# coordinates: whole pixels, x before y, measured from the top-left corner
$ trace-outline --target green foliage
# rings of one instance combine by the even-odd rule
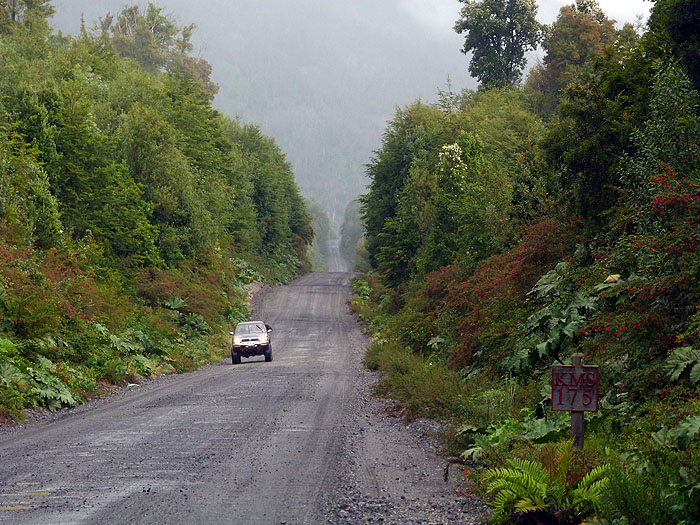
[[[314,233],[313,242],[310,249],[311,253],[311,262],[313,271],[325,271],[327,268],[325,257],[327,243],[331,240],[333,235],[331,231],[330,219],[326,211],[318,202],[313,199],[305,199],[305,206],[311,217],[311,226]]]
[[[560,306],[560,301],[552,300],[544,307],[529,317],[523,326],[524,338],[514,354],[503,363],[507,369],[517,371],[526,371],[542,362],[551,363],[555,360],[561,363],[564,356],[574,348],[586,319],[596,312],[598,299],[600,292],[619,285],[623,281],[615,280],[615,282],[601,284],[594,287],[592,291],[580,290],[569,300],[572,302]],[[563,283],[564,274],[569,266],[567,262],[561,262],[552,270],[543,275],[529,294],[543,298],[549,295],[565,295],[559,293],[558,289]]]
[[[694,438],[700,437],[700,416],[688,416],[672,429],[664,426],[658,431],[652,434],[652,438],[654,442],[661,446],[676,446],[682,450],[686,450],[691,444]]]
[[[340,243],[341,249],[347,260],[351,262],[353,270],[358,271],[369,271],[369,263],[365,251],[364,229],[360,217],[360,201],[356,199],[347,204],[343,222],[341,226],[340,235],[341,236]]]
[[[382,146],[367,169],[371,180],[368,193],[360,197],[362,218],[366,229],[365,237],[370,263],[391,285],[398,285],[417,275],[438,269],[456,260],[468,267],[500,250],[513,236],[508,216],[512,195],[513,179],[508,169],[516,167],[519,148],[525,148],[532,130],[537,124],[536,118],[528,111],[518,93],[512,90],[497,90],[492,92],[476,93],[467,92],[433,108],[418,103],[399,111],[386,132]]]
[[[674,507],[679,503],[678,498],[667,493],[668,487],[666,481],[655,477],[653,482],[642,472],[637,472],[634,468],[612,468],[608,475],[610,480],[604,501],[602,514],[610,519],[625,519],[624,523],[631,525],[643,525],[649,523],[660,525],[674,525],[683,522],[681,517],[674,511]]]
[[[687,372],[688,378],[691,384],[695,384],[700,383],[700,359],[699,352],[693,347],[686,346],[677,349],[669,356],[664,365],[664,370],[672,381],[676,381]]]
[[[73,394],[59,379],[50,374],[51,369],[55,369],[55,365],[43,356],[38,356],[38,367],[27,367],[26,370],[37,385],[32,388],[32,392],[39,396],[48,409],[52,409],[78,404],[78,400]]]
[[[547,420],[534,417],[530,411],[523,409],[522,413],[527,415],[521,420],[509,417],[484,427],[480,427],[468,424],[457,427],[457,436],[469,443],[459,456],[464,460],[478,463],[483,461],[486,453],[494,449],[500,449],[513,447],[517,443],[525,442],[539,444],[561,440],[570,430],[569,422],[565,421],[561,418]],[[483,395],[477,397],[483,401]]]
[[[21,357],[17,348],[10,340],[0,338],[0,400],[2,400],[2,408],[11,415],[15,415],[20,409],[26,406],[43,406],[51,410],[80,403],[80,399],[56,375],[61,367],[55,365],[46,357],[39,355],[35,364]]]
[[[678,67],[662,67],[655,73],[651,96],[651,116],[633,133],[631,138],[635,146],[635,154],[625,156],[626,166],[622,173],[621,179],[627,194],[631,217],[640,232],[663,235],[669,225],[669,217],[659,217],[662,206],[670,196],[666,190],[691,191],[698,172],[697,158],[700,153],[700,149],[694,139],[700,131],[700,117],[697,113],[700,99],[686,75]],[[686,187],[674,186],[672,179],[668,185],[664,177],[676,174],[685,180],[678,181]]]
[[[109,13],[99,20],[100,40],[109,42],[120,56],[133,59],[144,69],[150,72],[156,72],[166,69],[173,75],[179,75],[189,78],[210,95],[218,93],[218,87],[210,79],[212,69],[209,63],[202,58],[195,58],[187,55],[192,49],[191,38],[196,26],[192,24],[179,28],[173,20],[163,14],[163,9],[150,2],[147,7],[141,9],[138,5],[125,6],[116,18]]]
[[[426,219],[420,227],[426,232],[417,254],[417,270],[426,273],[447,265],[459,258],[463,264],[471,265],[495,252],[501,241],[497,227],[503,218],[498,216],[498,210],[504,209],[510,198],[507,179],[491,176],[483,157],[483,145],[477,136],[461,132],[456,143],[444,146],[440,152],[433,196],[423,212]]]
[[[606,71],[604,75],[584,75],[582,80],[570,84],[564,92],[555,118],[540,144],[542,157],[536,159],[537,167],[555,173],[557,178],[557,194],[561,205],[569,215],[583,217],[593,231],[597,233],[607,220],[607,213],[618,201],[619,173],[624,164],[621,157],[629,145],[629,139],[636,126],[645,118],[648,110],[651,64],[645,60],[639,48],[634,48],[628,53],[623,49],[594,60],[593,70]]]
[[[490,161],[488,169],[512,176],[522,161],[521,157],[525,150],[530,147],[535,133],[539,131],[542,123],[532,112],[528,101],[522,90],[514,88],[505,88],[474,91],[466,91],[456,97],[454,104],[455,117],[461,129],[470,131],[476,135],[482,143],[484,157]]]
[[[560,523],[576,523],[588,516],[601,507],[604,494],[609,484],[607,476],[610,467],[605,465],[594,468],[579,480],[572,480],[570,472],[573,446],[571,440],[555,446],[550,444],[545,446],[543,463],[515,458],[508,460],[509,467],[491,469],[485,474],[484,481],[488,483],[487,491],[493,494],[493,506],[495,510],[492,518],[494,523],[503,523],[511,517],[537,513],[550,516]]]
[[[50,4],[48,0],[4,0],[0,2],[0,34],[4,33],[8,33],[18,26],[22,26],[34,31],[40,30],[47,31],[49,26],[47,20],[54,12],[54,7]]]
[[[402,400],[396,408],[400,416],[410,420],[420,417],[443,418],[459,411],[460,399],[469,395],[471,387],[463,382],[459,375],[438,362],[427,360],[395,345],[384,343],[379,340],[372,345],[365,359],[365,363],[368,368],[380,371],[384,379],[376,386],[378,394]]]
[[[695,438],[700,436],[700,416],[689,416],[680,422],[670,433],[671,438],[677,441],[678,447],[682,450],[687,449]]]
[[[26,242],[41,248],[50,248],[60,243],[61,225],[58,202],[51,192],[48,178],[37,157],[37,150],[26,146],[18,135],[10,135],[8,140],[0,141],[0,211],[0,218],[18,224],[23,229]]]
[[[376,268],[381,258],[384,266],[383,271],[386,278],[393,283],[398,283],[408,278],[414,265],[415,252],[418,246],[414,227],[417,213],[408,224],[402,218],[398,220],[400,197],[409,180],[409,175],[414,163],[427,162],[434,164],[437,160],[439,148],[447,142],[446,120],[439,110],[418,102],[403,110],[399,110],[384,134],[383,145],[368,166],[367,171],[371,180],[368,193],[361,197],[361,215],[365,228],[366,241],[371,265]]]
[[[460,34],[467,33],[462,51],[465,54],[473,52],[469,70],[473,77],[477,78],[484,88],[494,88],[517,85],[526,64],[525,52],[535,49],[540,39],[540,24],[536,21],[537,5],[533,0],[484,0],[479,2],[472,0],[460,0],[464,5],[460,14],[460,18],[455,25],[455,31]]]
[[[700,50],[697,35],[697,28],[700,21],[700,7],[693,0],[657,0],[652,8],[648,23],[649,27],[649,48],[656,53],[663,50],[678,58],[682,63],[693,81],[696,90],[700,90],[700,66],[696,58]]]
[[[190,57],[193,25],[180,28],[155,5],[126,7],[115,17],[107,15],[93,34],[83,27],[79,38],[50,36],[46,18],[53,10],[46,1],[0,2],[0,337],[4,350],[0,354],[0,416],[20,419],[23,408],[39,406],[53,408],[78,403],[98,390],[98,381],[122,384],[139,376],[185,371],[222,357],[230,324],[248,317],[245,285],[253,280],[288,281],[310,268],[306,252],[314,237],[309,217],[288,162],[273,140],[254,127],[223,116],[210,105],[217,87],[208,79],[212,68],[202,59]]]

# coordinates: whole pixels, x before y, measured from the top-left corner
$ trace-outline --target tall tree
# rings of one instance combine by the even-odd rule
[[[218,92],[218,86],[209,79],[212,71],[211,66],[205,59],[188,56],[192,49],[191,37],[196,27],[195,23],[179,28],[176,21],[163,14],[163,9],[150,2],[144,10],[135,5],[125,7],[116,17],[109,13],[100,19],[100,36],[104,41],[108,41],[121,56],[134,59],[145,69],[151,72],[166,70],[174,76],[185,76],[192,79],[212,97]]]
[[[652,49],[666,49],[679,58],[687,70],[694,84],[696,89],[700,89],[700,42],[700,3],[696,0],[657,0],[653,8],[648,22],[650,33],[653,37]]]
[[[616,41],[617,35],[613,21],[607,18],[594,0],[579,0],[574,4],[562,7],[557,20],[547,29],[542,44],[547,53],[542,64],[534,67],[527,79],[527,86],[542,94],[539,111],[548,116],[559,103],[561,90],[577,79],[584,70],[589,67],[594,57],[603,55],[608,47]]]
[[[48,28],[47,19],[54,13],[54,9],[48,0],[0,0],[0,33],[7,33],[16,24],[23,24],[33,29],[40,27]]]
[[[169,51],[176,45],[177,26],[171,20],[161,14],[162,10],[150,2],[147,8],[144,12],[136,5],[125,7],[115,20],[109,13],[101,20],[102,30],[105,35],[111,30],[111,43],[121,56],[132,58],[147,70],[154,72],[164,67],[168,60]]]
[[[541,25],[536,21],[537,7],[535,0],[484,0],[480,2],[473,0],[459,0],[464,6],[454,28],[458,34],[466,33],[465,43],[461,52],[466,54],[473,52],[469,68],[470,73],[479,80],[483,88],[503,87],[519,83],[524,68],[526,64],[525,52],[536,48],[541,36]]]
[[[432,158],[424,161],[433,166],[437,161],[438,148],[452,139],[451,134],[447,128],[444,114],[438,109],[417,102],[403,110],[399,109],[385,132],[382,147],[377,151],[366,169],[370,179],[369,192],[360,198],[362,219],[366,229],[367,245],[372,266],[377,267],[377,255],[383,251],[385,260],[391,259],[390,250],[398,250],[402,256],[393,257],[395,261],[412,259],[417,243],[407,246],[406,237],[396,234],[397,225],[393,220],[397,213],[402,192],[409,178],[412,165],[419,159]],[[407,273],[396,279],[401,280],[408,276],[408,266],[403,264],[402,270]]]

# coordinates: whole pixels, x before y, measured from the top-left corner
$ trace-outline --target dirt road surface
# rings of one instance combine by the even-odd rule
[[[121,523],[170,524],[477,523],[482,513],[469,498],[458,497],[458,472],[446,484],[442,478],[445,460],[437,455],[436,444],[426,435],[437,428],[425,420],[409,425],[380,413],[391,403],[371,397],[371,384],[376,378],[360,366],[368,341],[348,310],[352,275],[345,271],[309,274],[286,286],[269,289],[258,299],[256,316],[273,326],[273,362],[265,363],[261,355],[234,366],[229,359],[189,374],[164,377],[0,433],[0,524],[102,524]]]

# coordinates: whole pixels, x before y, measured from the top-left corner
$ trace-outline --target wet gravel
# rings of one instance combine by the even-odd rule
[[[356,408],[350,425],[352,429],[344,446],[341,473],[332,493],[334,499],[329,505],[327,524],[480,524],[488,522],[489,510],[477,497],[466,493],[460,469],[454,465],[449,469],[447,483],[443,477],[449,460],[443,454],[438,437],[444,426],[435,420],[419,419],[409,423],[393,415],[396,401],[374,397],[372,386],[380,379],[378,374],[358,367],[356,378]]]
[[[228,361],[212,364],[193,373],[145,379],[80,406],[58,412],[32,411],[25,423],[0,428],[0,453],[3,457],[0,488],[0,523],[155,523],[374,524],[475,524],[484,522],[489,510],[477,499],[465,496],[458,467],[451,467],[447,484],[442,477],[448,460],[442,456],[436,435],[443,429],[438,422],[422,419],[409,423],[389,415],[395,402],[374,397],[372,386],[380,377],[362,367],[362,360],[369,341],[351,317],[337,286],[349,295],[348,276],[340,273],[306,277],[282,289],[257,285],[251,286],[253,315],[272,320],[276,335],[274,363],[249,360],[235,367]],[[327,347],[309,344],[305,332],[297,331],[300,324],[314,331],[314,340],[324,337],[335,342]]]

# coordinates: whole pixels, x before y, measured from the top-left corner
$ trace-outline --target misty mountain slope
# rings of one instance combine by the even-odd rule
[[[260,125],[265,133],[274,136],[294,167],[298,184],[305,195],[312,196],[327,208],[335,222],[340,220],[346,203],[365,189],[364,165],[379,146],[381,133],[395,106],[407,104],[419,97],[432,101],[438,88],[445,87],[449,75],[456,89],[476,86],[467,75],[467,60],[460,52],[461,37],[453,32],[450,19],[442,32],[418,18],[410,0],[375,1],[271,0],[208,1],[205,8],[184,0],[164,0],[157,3],[181,25],[196,23],[198,28],[193,37],[195,48],[213,67],[213,79],[221,86],[214,105],[223,112]],[[76,32],[83,11],[88,27],[107,12],[117,13],[125,3],[118,0],[57,0],[54,27],[70,33]],[[454,0],[454,12],[457,17],[459,3]]]

